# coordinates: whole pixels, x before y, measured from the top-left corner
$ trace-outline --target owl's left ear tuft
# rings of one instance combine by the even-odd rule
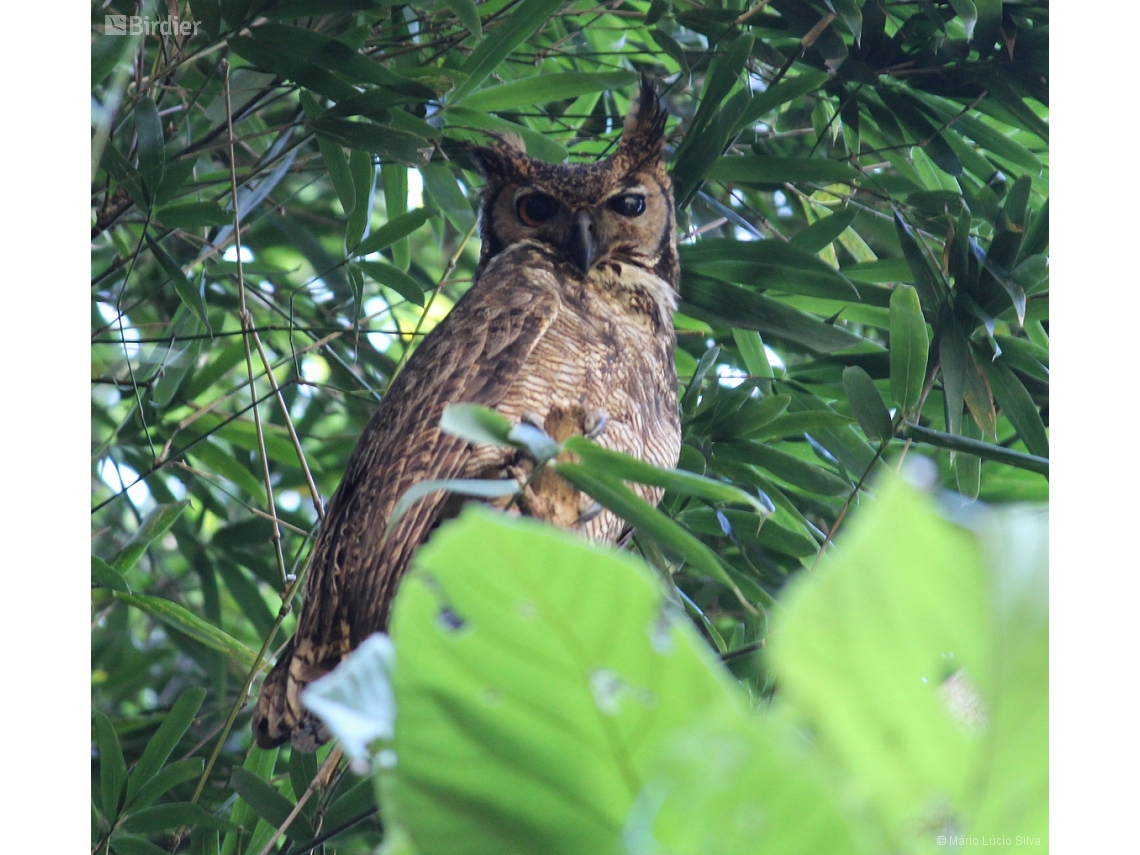
[[[502,175],[517,171],[520,161],[526,158],[525,144],[521,136],[510,132],[504,133],[485,132],[494,142],[489,146],[471,146],[468,150],[481,172],[486,175]]]
[[[648,76],[643,74],[638,95],[633,103],[625,121],[619,151],[636,162],[644,162],[651,159],[659,159],[664,149],[664,130],[667,114],[662,108],[654,85]]]

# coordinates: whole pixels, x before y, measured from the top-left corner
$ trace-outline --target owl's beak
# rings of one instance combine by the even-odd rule
[[[592,216],[586,211],[579,211],[575,217],[573,233],[571,237],[571,244],[572,260],[583,274],[587,274],[598,257],[598,248],[595,222]]]

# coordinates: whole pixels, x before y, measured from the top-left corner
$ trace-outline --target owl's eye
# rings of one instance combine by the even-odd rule
[[[627,217],[637,217],[645,211],[645,197],[638,194],[627,194],[612,198],[609,202],[608,205],[612,210],[621,215]]]
[[[530,194],[519,200],[517,210],[519,218],[525,225],[534,227],[551,218],[556,211],[556,202],[548,196],[540,194]]]

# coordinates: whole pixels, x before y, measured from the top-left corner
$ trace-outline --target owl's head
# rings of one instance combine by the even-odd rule
[[[586,275],[595,265],[609,261],[631,264],[651,271],[676,289],[679,275],[675,219],[671,185],[664,163],[664,126],[666,117],[652,84],[643,76],[640,91],[630,110],[617,151],[608,159],[590,164],[550,164],[527,156],[520,140],[500,136],[493,145],[471,150],[488,178],[482,201],[480,230],[482,246],[477,276],[498,253],[523,241],[536,241],[552,249],[579,274]]]

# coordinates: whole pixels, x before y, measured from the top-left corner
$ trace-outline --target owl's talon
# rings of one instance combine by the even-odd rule
[[[608,413],[604,410],[595,410],[587,413],[584,422],[583,427],[585,431],[585,436],[590,439],[595,439],[602,434],[608,422]]]
[[[576,521],[576,525],[582,525],[596,518],[604,509],[602,505],[595,500],[586,510],[582,511]]]

